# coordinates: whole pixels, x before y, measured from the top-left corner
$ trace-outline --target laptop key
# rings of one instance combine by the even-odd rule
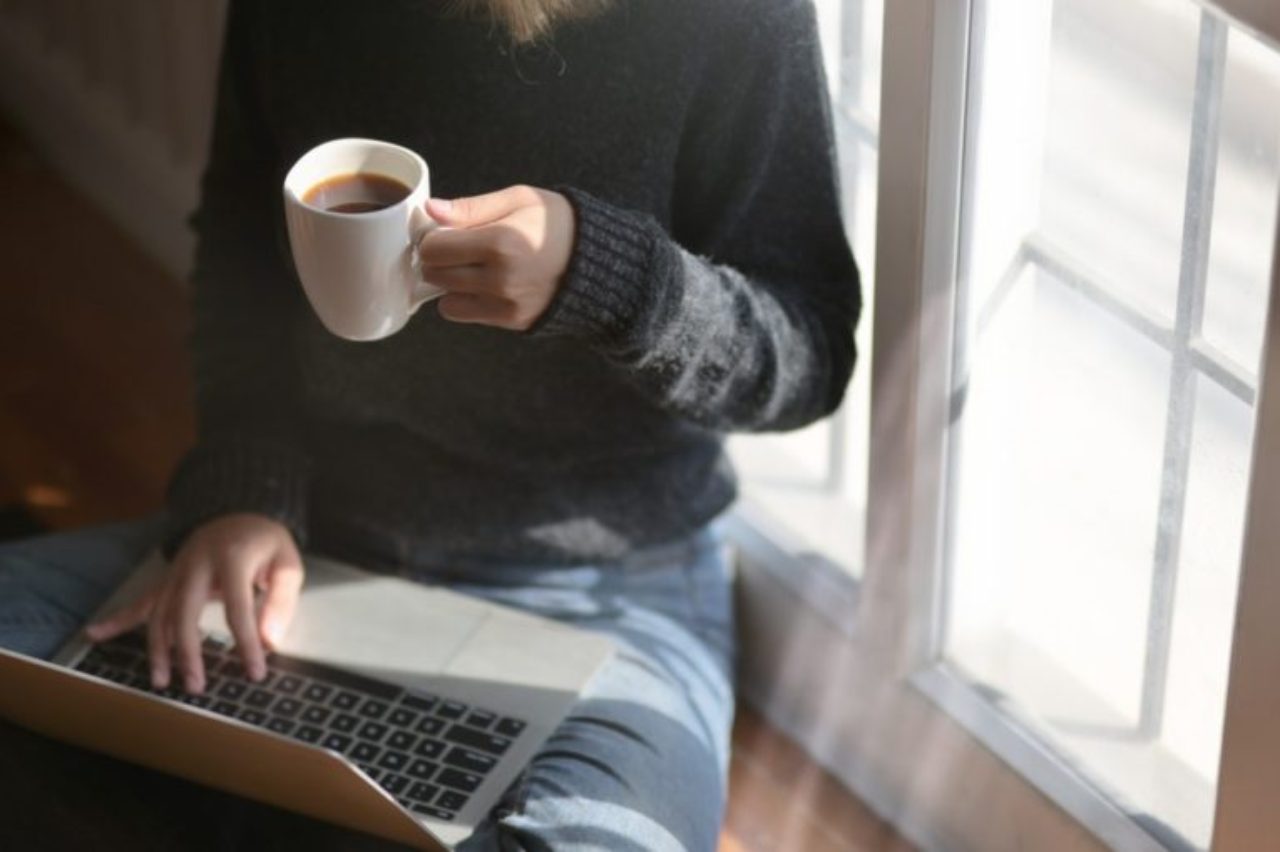
[[[274,699],[275,696],[263,689],[253,689],[244,700],[245,704],[256,709],[266,709]]]
[[[362,738],[374,742],[380,742],[383,737],[387,734],[388,730],[387,725],[377,722],[367,722],[360,728],[359,735]]]
[[[211,708],[214,712],[221,715],[232,716],[236,713],[237,705],[231,701],[223,700],[219,700],[214,702]]]
[[[261,711],[250,708],[239,710],[237,716],[240,720],[253,725],[262,725],[267,719],[266,714]]]
[[[418,714],[411,710],[401,707],[394,708],[386,719],[391,726],[407,728],[412,727],[418,718]]]
[[[437,764],[421,759],[416,759],[410,765],[407,770],[408,775],[420,780],[429,780],[438,768]]]
[[[417,693],[406,693],[400,698],[400,703],[405,706],[419,711],[428,712],[432,710],[438,702],[438,698],[432,695]]]
[[[340,714],[330,723],[330,727],[334,730],[341,733],[349,733],[355,730],[360,722],[360,718],[349,714]]]
[[[436,805],[441,808],[453,811],[460,811],[468,800],[468,797],[458,792],[451,790],[446,790],[437,797]]]
[[[394,796],[400,795],[410,784],[410,779],[403,776],[391,773],[384,773],[379,780],[380,786],[390,794]]]
[[[277,733],[287,735],[291,733],[296,726],[295,722],[290,720],[276,717],[269,720],[267,724],[267,729]]]
[[[285,717],[293,717],[302,709],[303,705],[298,699],[285,697],[277,701],[273,709],[275,714]]]
[[[436,710],[434,715],[446,719],[460,719],[465,715],[468,709],[466,705],[456,701],[445,700]]]
[[[217,694],[221,697],[234,701],[239,699],[246,693],[247,688],[243,683],[233,680],[228,680],[222,685]]]
[[[378,765],[383,768],[394,771],[399,771],[404,769],[405,765],[409,762],[409,758],[402,753],[394,751],[386,751],[378,761]]]
[[[440,771],[435,779],[438,783],[467,793],[474,792],[479,786],[482,780],[480,776],[450,768],[445,768]]]
[[[444,762],[465,771],[481,774],[485,774],[492,770],[498,760],[491,756],[471,751],[455,746],[448,753],[444,758]]]
[[[423,739],[415,749],[415,753],[427,758],[437,758],[445,749],[445,745],[442,741],[427,739]]]
[[[514,738],[519,736],[524,730],[526,726],[525,722],[520,720],[504,717],[498,721],[493,730],[494,732],[503,736]]]
[[[417,804],[410,805],[413,811],[444,821],[449,821],[453,820],[455,815],[451,812],[434,806]]]
[[[333,707],[340,710],[349,710],[353,709],[359,704],[360,696],[356,693],[345,690],[341,690],[335,695],[332,701]]]
[[[478,710],[474,710],[465,718],[465,724],[471,727],[486,729],[490,727],[496,719],[496,714],[486,711]]]
[[[424,717],[419,723],[417,727],[418,732],[432,736],[439,735],[445,726],[444,720],[432,717]]]
[[[388,704],[384,702],[373,699],[367,699],[359,709],[359,713],[367,718],[376,719],[381,719],[386,713],[388,709]]]
[[[406,793],[406,797],[414,801],[423,804],[429,804],[439,791],[437,786],[423,782],[415,782]]]
[[[396,731],[386,740],[386,747],[402,751],[411,751],[416,742],[417,738],[415,735],[407,731]]]
[[[359,762],[367,762],[372,763],[382,749],[371,743],[364,742],[360,742],[355,745],[351,752],[352,759]]]
[[[283,694],[290,695],[296,694],[303,687],[303,682],[301,678],[293,675],[286,675],[280,678],[276,685],[276,689]]]
[[[302,725],[294,734],[295,738],[305,743],[316,743],[323,737],[324,731],[317,727],[309,725]]]
[[[306,707],[302,715],[302,721],[313,724],[322,724],[332,715],[332,711],[327,708],[313,705]]]
[[[325,748],[331,749],[340,753],[345,753],[346,750],[351,747],[353,741],[351,737],[342,734],[334,733],[330,733],[323,739],[322,746]]]
[[[319,683],[311,683],[304,691],[303,696],[306,700],[316,702],[323,702],[327,700],[333,691],[332,687]]]
[[[453,743],[500,757],[510,747],[511,741],[503,737],[471,729],[458,725],[452,725],[443,738]]]

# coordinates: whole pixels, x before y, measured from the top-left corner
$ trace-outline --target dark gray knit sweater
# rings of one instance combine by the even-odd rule
[[[712,519],[735,498],[734,477],[721,449],[725,431],[791,429],[836,408],[853,366],[860,286],[839,215],[832,136],[813,11],[809,0],[618,0],[606,14],[558,28],[549,44],[516,48],[489,23],[449,18],[438,0],[362,2],[274,1],[231,4],[212,149],[195,224],[199,239],[194,285],[194,342],[200,438],[170,485],[171,545],[200,521],[231,511],[260,512],[285,522],[300,542],[321,545],[338,530],[357,531],[392,554],[425,549],[447,559],[579,563],[680,536]],[[577,216],[577,238],[568,272],[550,309],[528,334],[446,322],[427,307],[401,333],[377,343],[348,343],[325,333],[301,294],[283,238],[280,186],[286,168],[310,146],[343,135],[385,139],[418,150],[431,166],[434,196],[455,198],[522,183],[556,189],[569,196]]]

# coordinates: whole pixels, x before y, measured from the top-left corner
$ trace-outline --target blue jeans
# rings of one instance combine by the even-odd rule
[[[620,651],[596,677],[555,733],[474,834],[457,847],[462,852],[489,850],[714,850],[725,800],[729,729],[732,721],[734,644],[729,561],[720,539],[709,529],[677,542],[642,550],[608,565],[564,567],[489,565],[442,570],[415,559],[401,574],[610,635]],[[0,545],[0,646],[46,658],[53,654],[158,540],[159,528],[155,520],[67,533]]]

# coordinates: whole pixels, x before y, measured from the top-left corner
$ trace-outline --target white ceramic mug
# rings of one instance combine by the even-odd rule
[[[295,267],[308,298],[323,324],[334,334],[353,341],[378,340],[399,331],[422,304],[442,294],[442,290],[422,280],[416,248],[422,236],[436,226],[423,208],[430,195],[429,169],[421,157],[407,148],[375,140],[348,138],[323,143],[302,156],[288,172],[283,186],[286,221]],[[407,197],[391,206],[369,212],[345,213],[323,210],[304,201],[309,190],[328,179],[351,174],[375,174],[393,179],[411,189]]]

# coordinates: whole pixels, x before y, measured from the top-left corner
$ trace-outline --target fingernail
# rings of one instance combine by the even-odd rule
[[[152,687],[158,690],[165,689],[168,684],[168,677],[161,669],[152,669]]]
[[[92,640],[96,640],[101,632],[101,627],[97,624],[91,624],[86,626],[85,631],[85,635]]]
[[[203,684],[201,679],[193,675],[189,675],[185,680],[185,684],[187,692],[193,694],[197,694],[201,692],[203,688]]]
[[[255,663],[250,670],[250,679],[256,682],[261,681],[265,676],[265,666],[260,663]]]
[[[453,201],[448,199],[432,198],[431,202],[440,212],[447,213],[451,212],[453,207]]]

